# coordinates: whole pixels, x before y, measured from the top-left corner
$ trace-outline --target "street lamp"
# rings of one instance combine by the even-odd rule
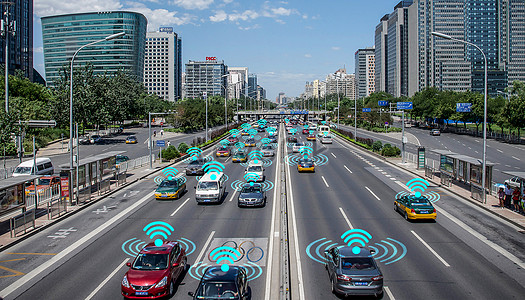
[[[73,55],[71,59],[70,70],[70,127],[69,125],[70,133],[69,149],[70,153],[70,176],[72,180],[73,168],[73,70],[74,60],[77,54],[83,49],[87,47],[98,43],[115,39],[124,36],[126,32],[122,32],[114,34],[108,36],[103,39],[98,40],[87,44],[80,47]],[[70,196],[71,201],[72,189],[69,190]],[[77,142],[77,148],[78,146],[78,140]],[[78,156],[77,159],[78,161]]]
[[[484,111],[483,134],[483,146],[482,169],[483,167],[482,174],[482,181],[483,199],[486,204],[486,190],[485,192],[486,184],[486,138],[487,132],[486,128],[487,118],[487,93],[488,95],[487,86],[488,79],[487,74],[487,59],[485,54],[480,47],[474,44],[467,41],[457,39],[445,34],[438,32],[431,32],[431,34],[437,37],[458,42],[469,45],[474,47],[481,52],[484,59]]]

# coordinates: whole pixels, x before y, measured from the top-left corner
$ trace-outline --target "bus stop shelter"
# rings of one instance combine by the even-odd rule
[[[62,196],[66,197],[71,205],[75,204],[79,204],[90,200],[93,192],[104,193],[109,191],[110,187],[110,180],[114,178],[117,174],[116,162],[116,156],[126,152],[124,151],[111,151],[92,156],[81,159],[77,164],[73,166],[73,176],[69,176],[70,168],[69,164],[60,165],[60,172],[61,182],[70,182],[66,185],[62,184]],[[71,200],[69,191],[72,191],[71,196]],[[76,179],[78,173],[78,183]]]
[[[451,186],[453,180],[455,180],[470,185],[471,191],[471,197],[482,202],[484,198],[482,190],[482,171],[483,165],[482,160],[472,157],[466,155],[458,154],[448,150],[437,149],[431,151],[440,155],[440,164],[439,168],[441,181],[441,184]],[[492,172],[494,163],[486,161],[486,174],[485,187],[490,190],[492,179]]]

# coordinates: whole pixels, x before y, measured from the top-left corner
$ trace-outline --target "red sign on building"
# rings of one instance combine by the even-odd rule
[[[215,57],[206,57],[206,61],[215,61],[218,59]]]

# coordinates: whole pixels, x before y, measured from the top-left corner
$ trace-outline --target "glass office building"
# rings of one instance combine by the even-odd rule
[[[128,72],[142,82],[143,78],[147,21],[145,16],[136,12],[114,11],[112,12],[97,12],[49,16],[41,18],[43,39],[45,69],[48,86],[53,86],[55,81],[60,77],[62,68],[69,68],[69,62],[74,53],[82,46],[120,32],[126,32],[125,36],[109,41],[105,41],[85,48],[75,56],[75,66],[90,64],[94,67],[95,74],[110,74],[120,71]]]
[[[204,94],[208,97],[217,95],[225,97],[227,88],[227,75],[228,68],[224,63],[224,61],[220,61],[213,57],[208,57],[206,61],[189,61],[186,65],[185,88],[185,98],[204,98]]]

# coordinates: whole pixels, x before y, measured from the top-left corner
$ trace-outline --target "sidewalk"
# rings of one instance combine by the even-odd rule
[[[484,209],[489,212],[506,220],[524,229],[525,229],[525,216],[507,209],[501,209],[499,206],[499,199],[496,197],[491,195],[487,195],[487,203],[483,203],[472,198],[470,190],[465,189],[457,185],[453,184],[449,187],[441,184],[439,177],[431,179],[425,176],[425,170],[418,170],[416,164],[412,163],[402,163],[401,158],[386,159],[385,160],[424,179],[435,184],[468,201]]]

